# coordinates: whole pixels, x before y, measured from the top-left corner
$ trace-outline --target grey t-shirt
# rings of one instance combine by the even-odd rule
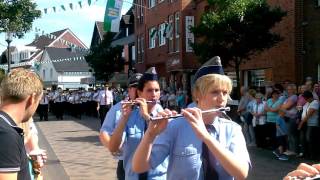
[[[308,119],[307,124],[309,126],[319,126],[318,116],[319,106],[319,101],[317,100],[313,100],[311,103],[307,102],[303,107],[302,119],[303,118],[305,117],[308,110],[310,109],[314,109],[317,111]]]

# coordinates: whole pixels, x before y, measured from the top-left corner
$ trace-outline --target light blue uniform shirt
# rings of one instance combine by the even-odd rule
[[[167,180],[203,180],[203,175],[201,154],[202,152],[202,141],[197,137],[189,123],[183,117],[170,121],[166,129],[156,138],[152,148],[150,163],[151,169],[161,164],[168,155],[169,157],[169,163],[167,175]],[[216,117],[212,125],[210,132],[213,138],[217,139],[223,147],[235,155],[234,157],[248,162],[250,166],[250,160],[243,134],[240,126],[232,121],[217,117]],[[218,174],[220,180],[230,180],[234,179],[222,166],[211,153],[210,155],[210,162],[214,167]]]
[[[113,132],[117,126],[119,122],[121,115],[121,102],[118,102],[118,103],[111,107],[106,115],[104,122],[100,130],[100,132],[106,132],[110,137],[113,133]],[[123,160],[123,157],[121,156],[115,156],[117,159],[122,160]]]
[[[188,108],[192,108],[197,107],[197,106],[196,102],[194,102],[190,103],[187,107]]]
[[[139,174],[133,172],[132,169],[132,159],[135,152],[144,135],[146,124],[145,120],[141,117],[139,110],[139,108],[135,108],[131,113],[128,120],[124,134],[125,136],[125,145],[123,149],[124,163],[125,175],[125,179],[132,180],[138,180],[139,178]],[[164,180],[166,179],[167,167],[168,161],[167,163],[166,156],[159,164],[148,171],[148,179],[151,180]],[[155,115],[159,112],[163,111],[163,108],[158,103],[151,114],[154,116]]]

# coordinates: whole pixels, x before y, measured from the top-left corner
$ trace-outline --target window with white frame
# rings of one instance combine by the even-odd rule
[[[141,25],[144,21],[144,8],[145,4],[144,6],[144,0],[141,0],[140,3],[140,23]]]
[[[166,27],[166,23],[163,23],[159,25],[159,34],[158,32],[159,38],[158,36],[159,42],[159,46],[165,45],[166,43],[165,33]]]
[[[169,52],[173,52],[174,51],[174,47],[173,44],[174,46],[173,42],[174,44],[173,37],[173,27],[174,29],[173,23],[174,15],[170,15],[169,18],[168,30],[167,33],[166,33],[169,40],[168,50]]]
[[[156,29],[157,28],[153,27],[149,29],[149,47],[150,49],[155,48],[155,42],[157,31],[156,33]]]
[[[140,43],[141,47],[140,46],[141,50],[142,55],[144,52],[144,34],[142,34],[140,39]]]
[[[133,63],[134,62],[136,61],[136,49],[134,44],[131,48],[131,54]]]
[[[137,6],[135,6],[135,10],[136,12],[135,17],[138,19],[140,19],[140,11],[141,7],[139,6],[141,1],[141,0],[136,0]]]
[[[156,2],[156,0],[148,0],[149,4],[149,8],[151,8],[155,6]]]
[[[140,53],[141,49],[140,42],[140,37],[138,34],[137,39],[137,62],[140,63],[141,63],[141,51]]]
[[[176,12],[175,15],[175,48],[176,52],[179,52],[180,48],[179,44],[180,46],[180,12]]]
[[[125,58],[125,51],[123,49],[122,54],[122,58]]]
[[[141,46],[141,60],[143,63],[144,59],[144,33],[143,35],[142,33],[140,41],[141,40],[140,42]]]

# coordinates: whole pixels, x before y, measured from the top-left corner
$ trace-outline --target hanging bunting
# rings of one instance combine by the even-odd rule
[[[64,5],[61,5],[61,9],[65,11],[66,9]]]
[[[55,13],[56,11],[56,7],[54,5],[52,8]]]
[[[47,8],[45,8],[44,11],[45,14],[47,14]]]
[[[107,31],[115,32],[119,32],[120,21],[120,17],[122,6],[123,1],[121,0],[108,0],[106,7],[104,19],[104,31],[109,32]]]
[[[73,4],[71,3],[69,3],[69,6],[72,11],[73,9]]]
[[[78,3],[80,8],[82,8],[82,2],[80,0]]]
[[[90,7],[91,3],[91,0],[88,0],[88,4]]]

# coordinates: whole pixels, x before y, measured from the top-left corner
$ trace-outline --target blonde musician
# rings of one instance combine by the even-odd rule
[[[243,134],[239,125],[228,119],[223,118],[218,112],[202,114],[201,111],[220,108],[226,106],[227,100],[232,89],[232,83],[229,77],[223,75],[223,70],[221,64],[216,64],[216,61],[221,59],[215,57],[201,67],[196,75],[195,85],[192,93],[197,103],[197,107],[182,110],[183,117],[171,120],[165,119],[151,122],[142,140],[134,154],[132,168],[135,173],[142,173],[157,166],[169,156],[169,161],[167,175],[167,180],[184,179],[200,180],[204,179],[217,180],[245,179],[248,175],[250,160]],[[162,113],[163,116],[171,115],[172,111],[167,110]]]

